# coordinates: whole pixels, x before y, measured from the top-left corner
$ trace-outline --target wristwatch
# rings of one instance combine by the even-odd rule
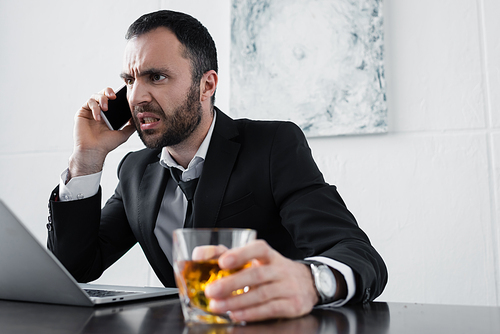
[[[334,297],[337,287],[337,283],[332,271],[328,266],[320,262],[316,261],[305,260],[301,260],[297,262],[300,262],[309,265],[314,281],[315,288],[320,299],[319,304],[325,304],[330,303],[334,301]]]

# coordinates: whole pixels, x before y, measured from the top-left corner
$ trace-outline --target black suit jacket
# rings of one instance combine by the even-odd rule
[[[194,227],[232,227],[257,229],[259,239],[264,239],[275,249],[288,258],[297,259],[318,255],[329,257],[346,264],[355,272],[357,291],[352,301],[371,301],[382,292],[387,280],[385,264],[344,204],[335,187],[327,184],[313,159],[305,137],[297,126],[289,122],[233,120],[216,108],[217,119],[194,199]],[[173,271],[154,234],[155,223],[170,172],[159,164],[160,150],[145,149],[127,154],[118,167],[119,183],[114,193],[101,211],[101,193],[83,200],[67,202],[55,201],[59,189],[54,190],[50,203],[48,246],[78,281],[90,281],[99,277],[103,271],[128,251],[138,241],[154,271],[165,286],[175,286]]]

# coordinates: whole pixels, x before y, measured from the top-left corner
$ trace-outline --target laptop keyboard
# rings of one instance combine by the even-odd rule
[[[84,289],[85,292],[91,297],[107,297],[125,295],[140,293],[141,292],[125,291],[106,290],[90,289]]]

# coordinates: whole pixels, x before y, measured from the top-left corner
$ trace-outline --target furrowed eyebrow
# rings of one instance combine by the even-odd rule
[[[121,73],[120,76],[120,78],[125,79],[123,80],[128,79],[132,78],[132,76],[126,73]]]
[[[149,76],[155,74],[159,74],[166,75],[171,72],[168,69],[164,68],[151,68],[138,73],[137,77],[145,76]],[[127,79],[134,78],[134,76],[124,72],[120,74],[120,77],[123,79]]]

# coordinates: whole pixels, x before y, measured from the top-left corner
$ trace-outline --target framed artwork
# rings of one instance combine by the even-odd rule
[[[291,120],[301,127],[305,134],[310,137],[387,132],[387,113],[384,70],[383,19],[382,0],[232,0],[231,19],[231,82],[230,113],[233,117],[242,118]]]

